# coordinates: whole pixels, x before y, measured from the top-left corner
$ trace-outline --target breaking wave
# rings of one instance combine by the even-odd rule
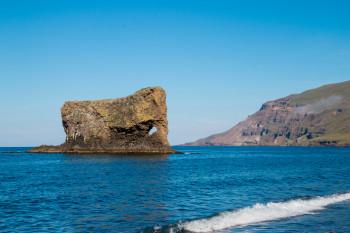
[[[350,193],[343,193],[345,194],[340,194],[322,197],[317,197],[310,199],[297,199],[284,202],[272,202],[265,204],[256,204],[253,206],[231,211],[222,212],[215,216],[208,218],[189,221],[178,224],[178,229],[191,232],[211,232],[225,229],[240,226],[244,226],[262,222],[303,215],[307,214],[311,214],[315,211],[323,210],[326,206],[340,202],[350,200]]]

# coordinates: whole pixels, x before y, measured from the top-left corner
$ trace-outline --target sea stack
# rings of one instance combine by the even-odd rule
[[[61,109],[62,122],[66,136],[66,140],[62,145],[56,146],[42,146],[31,149],[30,152],[37,153],[102,153],[125,154],[170,154],[175,152],[170,146],[167,138],[168,130],[166,95],[165,91],[160,87],[143,88],[132,95],[122,98],[91,101],[70,101],[65,103]]]

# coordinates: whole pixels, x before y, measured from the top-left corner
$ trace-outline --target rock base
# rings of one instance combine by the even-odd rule
[[[129,155],[127,154],[140,155],[153,155],[158,154],[162,155],[173,154],[180,154],[182,153],[177,151],[170,148],[160,148],[144,150],[119,149],[94,149],[88,148],[90,149],[76,148],[67,148],[63,146],[41,146],[33,148],[27,152],[32,153],[47,153],[52,154],[57,153],[78,154],[113,154],[120,155],[124,154]]]

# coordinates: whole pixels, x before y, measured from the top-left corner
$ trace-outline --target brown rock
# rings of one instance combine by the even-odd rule
[[[70,101],[65,103],[61,109],[62,121],[66,136],[66,142],[59,146],[40,146],[29,151],[31,152],[54,153],[60,152],[67,153],[115,153],[119,154],[128,153],[140,153],[163,154],[174,153],[169,144],[167,139],[168,129],[166,99],[166,93],[162,88],[158,87],[141,89],[134,94],[124,98],[92,101]]]

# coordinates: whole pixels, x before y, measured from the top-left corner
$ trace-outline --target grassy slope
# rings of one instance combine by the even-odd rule
[[[346,98],[350,98],[350,81],[346,81],[341,83],[325,85],[318,88],[306,91],[300,94],[296,95],[292,97],[291,104],[298,104],[298,105],[311,103],[316,101],[322,99],[332,96],[342,96]]]
[[[311,140],[315,142],[322,141],[337,141],[341,145],[350,144],[350,81],[339,83],[326,85],[318,88],[303,92],[303,93],[293,96],[290,103],[298,106],[307,104],[311,104],[320,100],[325,99],[331,96],[342,96],[343,100],[333,106],[331,110],[325,112],[320,114],[320,118],[323,126],[326,130],[326,134]],[[331,114],[332,110],[336,110],[337,109],[342,109],[342,112],[337,114]]]

